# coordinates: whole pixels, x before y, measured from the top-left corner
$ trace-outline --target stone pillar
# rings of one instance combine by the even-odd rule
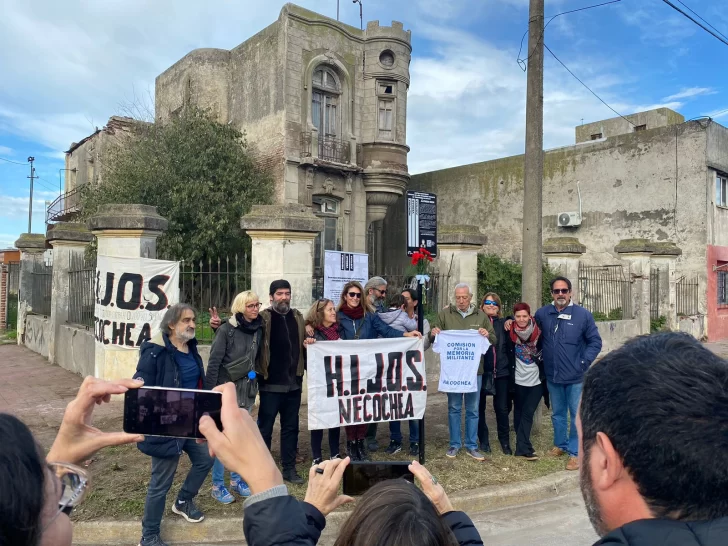
[[[290,282],[292,289],[292,307],[299,309],[303,314],[309,308],[312,299],[313,255],[314,238],[323,230],[323,220],[315,216],[305,205],[286,204],[284,205],[254,205],[249,213],[241,218],[241,226],[252,239],[251,268],[251,289],[258,294],[262,303],[269,301],[269,287],[272,280],[285,279]]]
[[[660,269],[660,295],[659,314],[666,317],[666,328],[672,331],[677,331],[679,327],[676,309],[676,275],[675,268],[677,257],[682,254],[682,250],[672,242],[659,242],[652,245],[655,250],[651,257],[652,264],[656,267]]]
[[[156,239],[167,229],[168,221],[157,213],[157,209],[153,206],[133,204],[111,204],[100,206],[95,215],[88,220],[88,227],[97,238],[98,248],[98,256],[156,258]],[[139,349],[114,349],[96,342],[95,353],[95,376],[107,380],[133,377],[139,357]]]
[[[579,283],[578,279],[579,269],[579,263],[582,256],[586,251],[586,247],[575,237],[553,237],[544,241],[543,246],[543,252],[546,258],[549,268],[559,272],[563,276],[569,279],[572,284],[572,298],[575,302],[579,302]]]
[[[9,280],[9,274],[8,267],[5,263],[0,263],[0,331],[5,331],[7,323],[8,303],[8,292],[7,287]]]
[[[478,230],[477,226],[439,224],[438,229],[438,267],[440,275],[449,275],[446,294],[449,302],[454,303],[454,290],[456,285],[460,283],[468,283],[474,295],[474,303],[482,295],[478,294],[477,255],[488,238]]]
[[[650,287],[651,257],[655,249],[653,244],[646,239],[623,239],[615,248],[615,252],[619,254],[621,259],[625,260],[630,266],[630,279],[632,283],[632,303],[635,316],[639,323],[641,334],[649,334],[651,329],[650,318]]]
[[[43,259],[43,254],[46,249],[45,234],[25,233],[13,244],[20,252],[19,288],[18,297],[17,330],[17,342],[20,346],[24,343],[25,325],[26,316],[31,305],[32,287],[32,274],[34,263]]]
[[[51,311],[50,320],[49,361],[53,364],[58,364],[56,342],[59,336],[60,327],[66,323],[68,318],[70,300],[69,273],[72,255],[78,255],[82,257],[87,246],[94,237],[84,224],[65,222],[58,223],[49,225],[46,239],[53,249],[53,266]]]

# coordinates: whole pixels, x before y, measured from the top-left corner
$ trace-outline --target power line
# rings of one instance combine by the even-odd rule
[[[28,164],[26,163],[22,163],[10,160],[0,157],[0,160],[10,163],[18,165],[25,166]]]
[[[710,28],[716,31],[722,37],[726,39],[728,39],[725,34],[722,33],[716,28],[707,21],[681,0],[676,0],[702,21],[707,24]]]
[[[728,45],[728,39],[720,35],[704,25],[697,20],[692,17],[669,0],[661,0],[665,3],[693,22],[707,32],[726,45]]]
[[[553,52],[548,46],[544,43],[545,48],[565,69],[595,97],[612,111],[631,125],[635,127],[635,124],[618,112],[607,103],[598,95],[590,88],[567,67]]]

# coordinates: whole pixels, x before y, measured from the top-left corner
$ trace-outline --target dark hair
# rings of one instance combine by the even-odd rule
[[[306,314],[305,321],[307,325],[311,325],[314,329],[317,328],[323,324],[324,316],[324,311],[330,302],[335,305],[333,301],[326,298],[322,298],[314,302]]]
[[[400,308],[404,305],[406,305],[406,301],[404,297],[400,294],[394,294],[390,297],[389,302],[389,307],[395,307]]]
[[[181,318],[184,311],[191,310],[196,317],[196,313],[194,309],[191,305],[184,303],[178,303],[168,308],[163,317],[160,326],[160,330],[164,333],[170,334],[173,325],[177,324]]]
[[[31,432],[26,425],[12,415],[0,413],[0,436],[3,440],[0,449],[0,481],[3,485],[0,497],[0,544],[19,546],[35,546],[39,543],[42,533],[42,514],[45,501],[45,460]]]
[[[585,376],[580,411],[585,465],[599,431],[609,438],[654,516],[679,520],[710,520],[728,516],[728,377],[728,362],[713,353],[692,337],[684,333],[666,332],[635,338],[609,354],[589,369]]]
[[[416,290],[411,288],[406,288],[400,293],[404,294],[405,292],[409,294],[410,298],[415,302],[419,302],[419,299]]]
[[[421,490],[405,480],[400,479],[386,481],[375,485],[362,496],[351,514],[340,530],[335,546],[383,546],[387,545],[408,546],[457,546],[458,542],[449,527],[443,523],[432,503]]]
[[[572,285],[571,281],[567,278],[562,276],[558,276],[550,280],[550,289],[553,290],[554,284],[559,281],[562,281],[566,283],[569,290],[570,292],[572,289]]]
[[[527,303],[523,302],[517,302],[513,307],[513,312],[514,314],[519,311],[527,311],[529,315],[531,315],[531,311],[530,307]]]

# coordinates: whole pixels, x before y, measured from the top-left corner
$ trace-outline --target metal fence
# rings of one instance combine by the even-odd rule
[[[580,303],[594,315],[596,321],[633,319],[631,291],[631,283],[625,275],[622,265],[594,266],[586,266],[580,263],[578,272],[579,292]]]
[[[40,260],[33,260],[31,267],[31,312],[35,314],[48,316],[51,312],[52,280],[52,265],[49,265]]]
[[[325,161],[348,164],[351,158],[351,146],[348,141],[332,137],[324,136],[319,135],[317,140],[318,154],[318,158]],[[312,157],[312,134],[304,131],[301,135],[301,157]]]
[[[6,329],[12,330],[16,329],[17,323],[18,298],[20,271],[20,262],[8,262],[8,273],[6,289],[6,300],[7,304],[6,311]]]
[[[96,262],[94,258],[87,258],[84,254],[76,253],[72,253],[70,257],[69,270],[69,299],[68,322],[88,327],[89,328],[93,327],[95,302],[94,297],[94,278],[96,267]]]
[[[660,268],[652,268],[650,275],[650,318],[653,322],[659,320],[660,312]]]
[[[676,281],[676,310],[678,316],[689,316],[699,314],[699,281],[697,277],[689,278],[684,276]]]

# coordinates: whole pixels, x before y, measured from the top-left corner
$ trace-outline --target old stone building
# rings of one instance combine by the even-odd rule
[[[192,51],[157,78],[155,100],[157,122],[164,122],[190,103],[210,109],[221,123],[229,123],[244,131],[258,163],[272,172],[276,185],[276,202],[281,205],[304,204],[323,220],[324,229],[316,239],[314,250],[314,269],[321,269],[324,249],[370,252],[370,266],[376,269],[382,262],[382,222],[408,185],[406,117],[411,41],[410,33],[398,21],[387,27],[371,21],[363,31],[291,4],[285,4],[277,21],[232,50],[202,49]]]

